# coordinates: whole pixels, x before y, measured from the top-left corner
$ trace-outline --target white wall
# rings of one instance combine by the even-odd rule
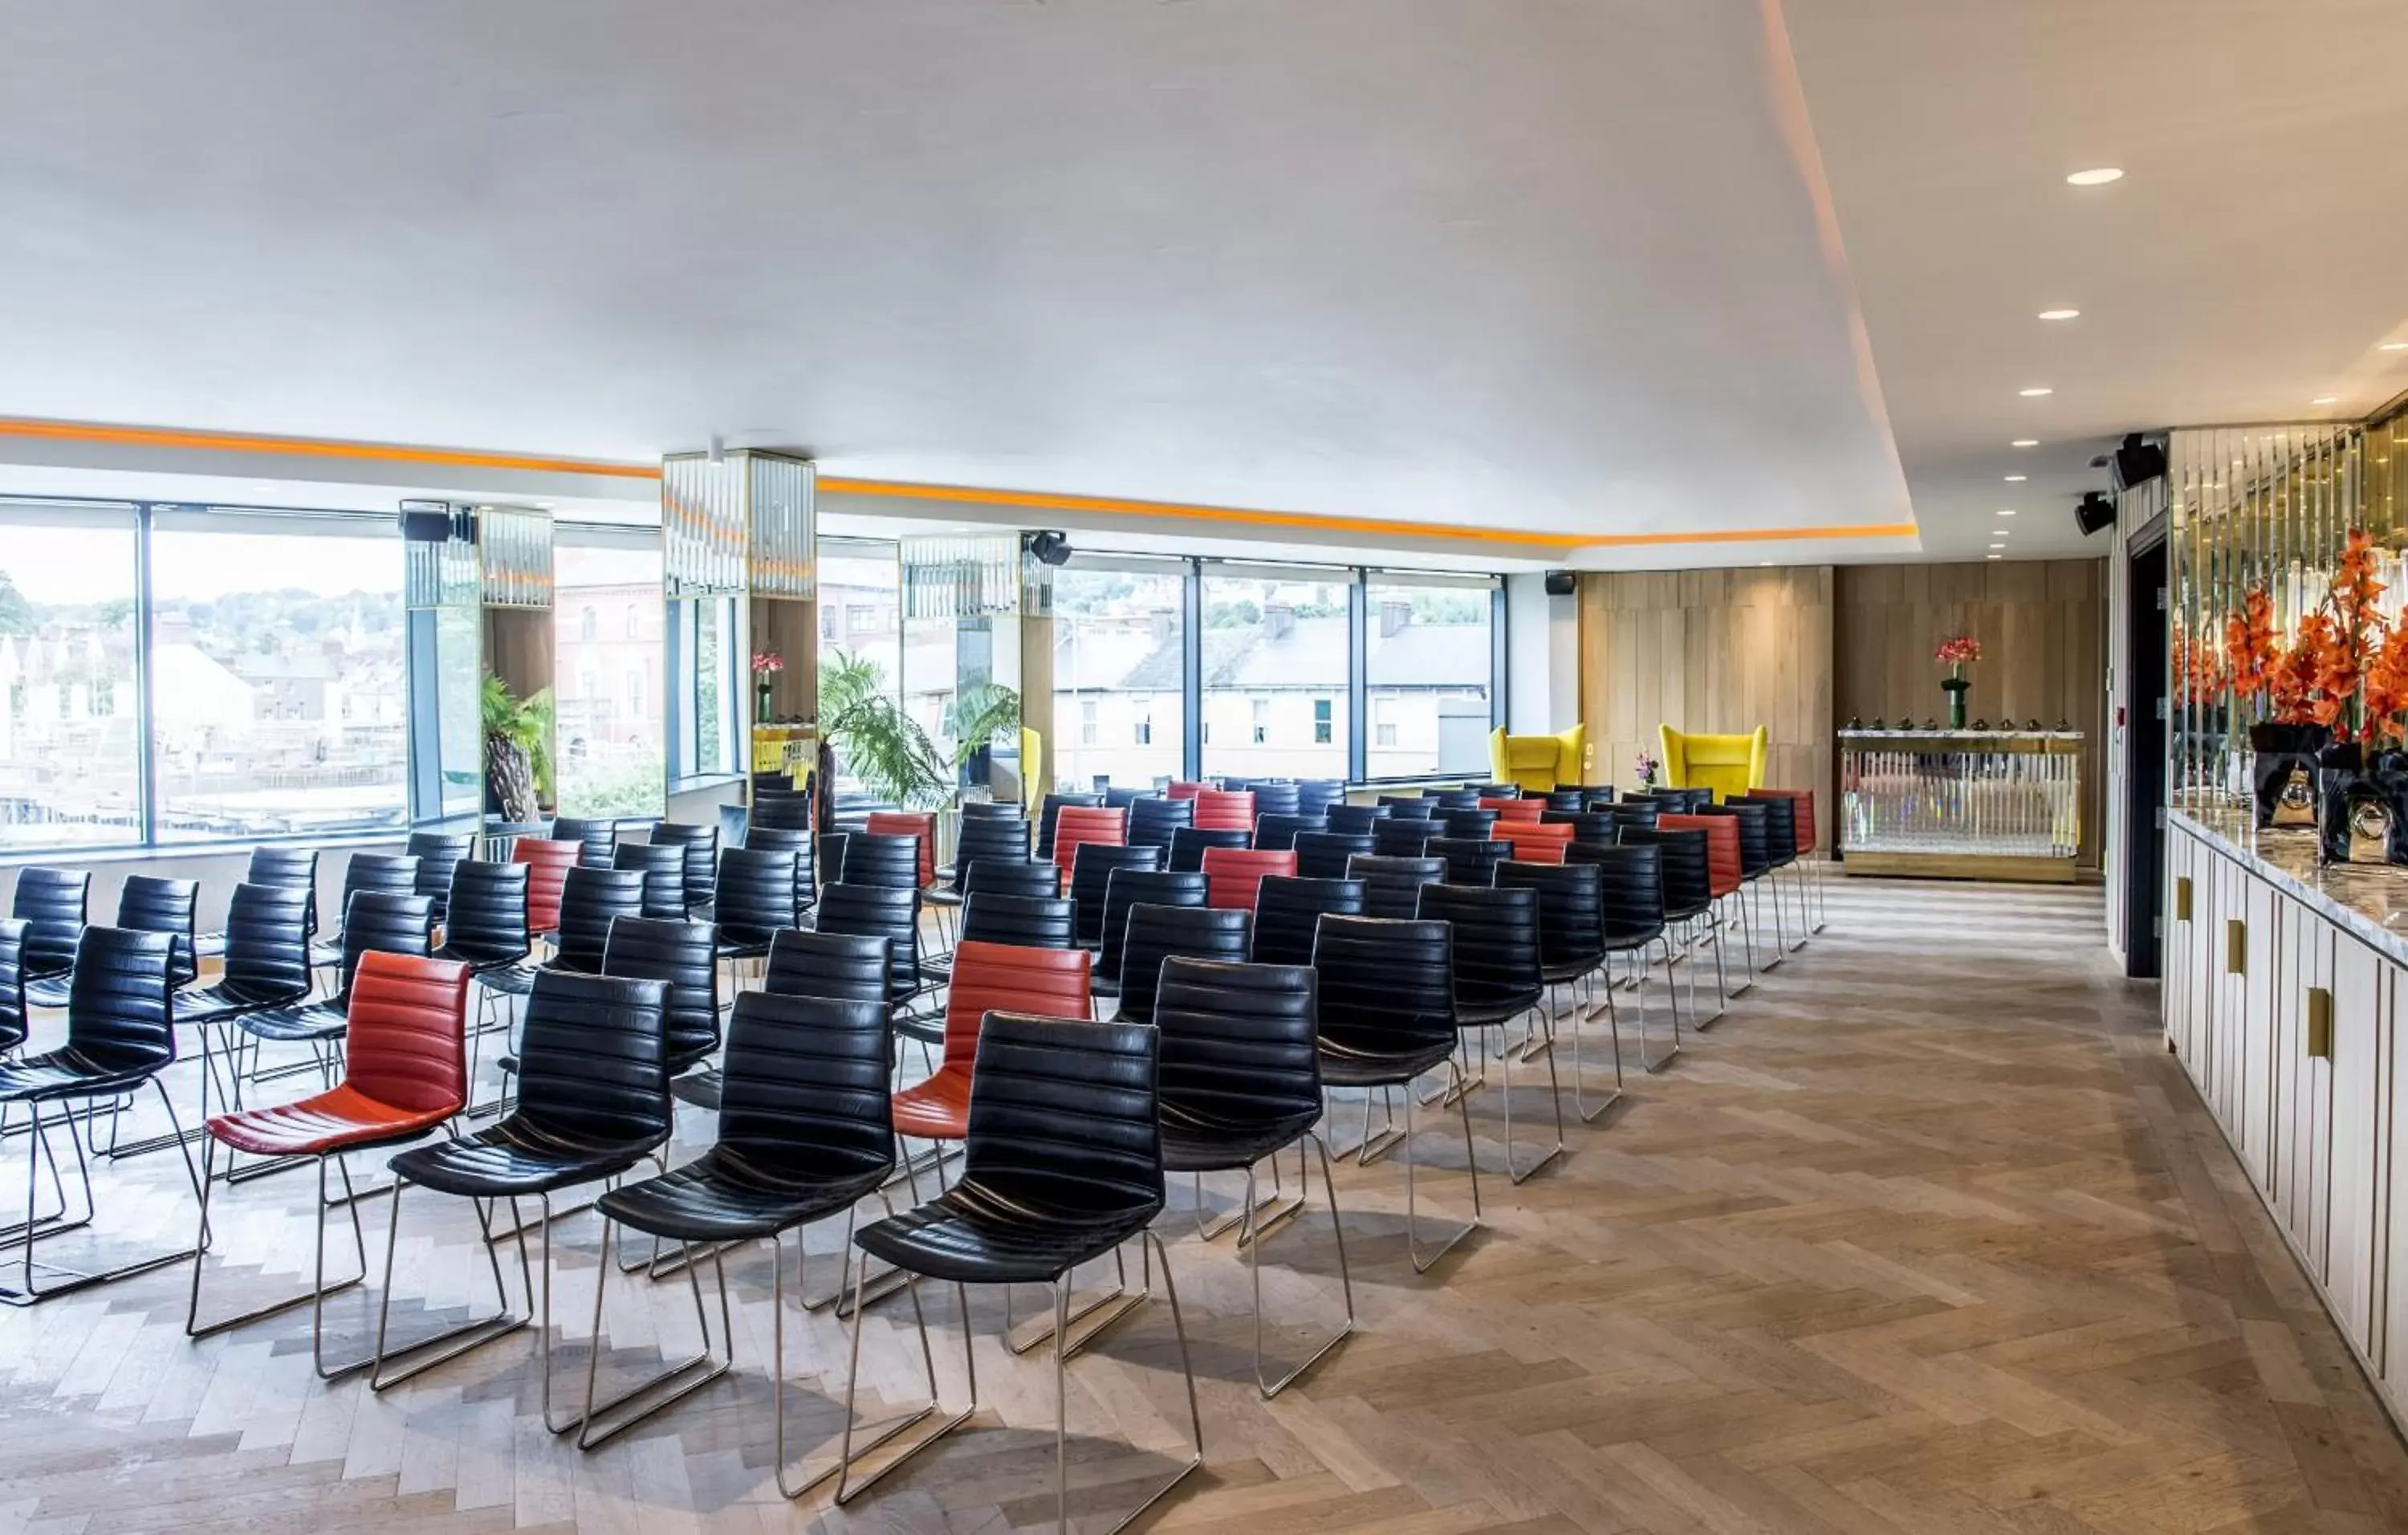
[[[140,856],[78,855],[72,849],[25,859],[24,863],[69,869],[89,868],[93,876],[88,910],[89,920],[107,925],[113,917],[123,881],[131,875],[198,881],[201,884],[195,926],[202,931],[222,930],[233,889],[244,877],[250,850],[246,845],[179,853],[161,852]],[[356,853],[399,854],[404,846],[399,840],[325,849],[317,864],[321,926],[333,927],[332,914],[339,904],[348,859]],[[0,868],[0,915],[7,911],[21,865]]]
[[[1505,579],[1507,605],[1508,729],[1514,734],[1549,734],[1568,729],[1579,722],[1578,636],[1577,597],[1547,597],[1541,572],[1509,574]]]

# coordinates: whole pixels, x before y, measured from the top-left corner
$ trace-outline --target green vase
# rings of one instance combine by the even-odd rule
[[[1970,688],[1970,681],[1961,675],[1961,667],[1956,673],[1942,681],[1941,685],[1948,696],[1948,729],[1962,730],[1966,728],[1967,708],[1966,697]]]

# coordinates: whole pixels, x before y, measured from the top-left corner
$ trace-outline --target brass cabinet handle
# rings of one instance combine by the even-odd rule
[[[2244,974],[2246,948],[2245,925],[2242,919],[2228,919],[2226,967],[2227,973],[2236,975]]]
[[[2332,1054],[2333,1036],[2332,997],[2329,988],[2310,987],[2306,995],[2306,1054],[2309,1057],[2329,1060]]]
[[[2192,917],[2193,887],[2192,880],[2188,877],[2178,877],[2175,882],[2174,893],[2174,916],[2176,921],[2188,923]]]

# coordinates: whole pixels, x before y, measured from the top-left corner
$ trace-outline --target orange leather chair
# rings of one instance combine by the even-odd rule
[[[1057,813],[1054,849],[1054,857],[1062,877],[1066,881],[1074,868],[1077,846],[1089,842],[1121,847],[1126,843],[1126,809],[1114,807],[1063,806]]]
[[[1716,900],[1738,892],[1742,884],[1738,820],[1737,815],[1709,815],[1670,814],[1658,816],[1659,829],[1704,830],[1708,836],[1709,888]]]
[[[1297,869],[1297,856],[1295,852],[1215,847],[1204,849],[1200,865],[1207,881],[1207,905],[1212,909],[1255,911],[1260,882],[1267,876],[1295,877]]]
[[[578,865],[582,853],[582,842],[523,836],[512,839],[512,861],[528,866],[526,904],[529,934],[556,933],[560,921],[560,908],[568,870]]]
[[[1185,800],[1194,799],[1211,786],[1199,782],[1174,781],[1168,784],[1165,796],[1172,800]]]
[[[1561,864],[1567,861],[1567,850],[1573,839],[1575,827],[1567,824],[1545,825],[1524,821],[1509,821],[1501,819],[1492,829],[1492,839],[1512,843],[1513,860],[1532,863]]]
[[[956,1140],[966,1138],[973,1065],[983,1018],[991,1010],[1086,1021],[1092,1016],[1090,952],[1083,949],[1054,950],[968,940],[955,946],[945,1020],[942,1056],[937,1071],[924,1081],[892,1096],[895,1131],[922,1139]]]
[[[1204,789],[1196,797],[1197,806],[1193,825],[1198,829],[1253,831],[1255,812],[1254,795],[1250,791],[1230,791]]]
[[[1513,822],[1540,823],[1547,802],[1541,797],[1518,797],[1483,796],[1477,802],[1478,809],[1495,811],[1499,823]]]
[[[936,818],[934,814],[893,811],[871,811],[866,819],[865,830],[872,834],[911,836],[918,838],[917,882],[924,889],[935,883]]]

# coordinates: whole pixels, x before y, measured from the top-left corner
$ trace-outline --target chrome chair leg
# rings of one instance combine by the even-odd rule
[[[1550,1096],[1554,1110],[1555,1135],[1554,1145],[1527,1169],[1516,1169],[1512,1127],[1512,1069],[1513,1053],[1509,1050],[1502,1053],[1500,1097],[1502,1100],[1505,1135],[1506,1168],[1511,1184],[1518,1186],[1565,1155],[1567,1148],[1561,1108],[1561,1091],[1551,1040],[1544,1053],[1550,1078]]]
[[[104,1270],[83,1271],[39,1259],[36,1253],[45,1237],[89,1224],[96,1211],[90,1163],[75,1114],[67,1112],[60,1116],[77,1157],[79,1179],[83,1193],[84,1217],[69,1225],[45,1226],[38,1214],[39,1159],[50,1157],[54,1183],[61,1183],[62,1219],[65,1216],[64,1190],[55,1153],[45,1132],[39,1101],[29,1100],[28,1176],[25,1221],[13,1240],[0,1245],[19,1248],[20,1283],[14,1286],[0,1284],[0,1304],[22,1307],[179,1264],[194,1257],[198,1248],[145,1257]],[[204,1186],[165,1085],[154,1074],[150,1084],[158,1091],[172,1130],[165,1141],[178,1147],[197,1200]],[[46,1285],[36,1279],[36,1268],[66,1278]]]
[[[1306,1197],[1303,1180],[1309,1170],[1299,1144],[1299,1189],[1293,1197],[1286,1195],[1276,1155],[1268,1159],[1273,1174],[1271,1194],[1258,1201],[1254,1198],[1255,1183],[1251,1168],[1248,1171],[1247,1203],[1207,1223],[1203,1213],[1200,1172],[1194,1177],[1197,1201],[1197,1221],[1199,1239],[1209,1242],[1228,1230],[1240,1227],[1240,1246],[1293,1218],[1302,1209]]]
[[[786,1440],[785,1268],[782,1235],[772,1237],[773,1259],[773,1414],[776,1426],[776,1478],[780,1492],[789,1499],[800,1498],[845,1469],[851,1459],[850,1446],[852,1395],[848,1386],[847,1453],[798,1484],[788,1482],[788,1469],[792,1462]],[[906,1284],[910,1293],[928,1388],[929,1403],[886,1425],[862,1446],[864,1454],[875,1450],[938,1410],[938,1394],[929,1333],[916,1287]],[[974,1364],[970,1359],[965,1302],[965,1363],[971,1372],[975,1411]],[[859,1305],[850,1313],[854,1318],[854,1369],[857,1373]],[[842,1265],[849,1272],[853,1215],[848,1212],[846,1262]],[[801,1268],[802,1229],[796,1229],[798,1289]],[[891,1200],[882,1192],[880,1197],[889,1214],[894,1213]]]
[[[892,1459],[858,1482],[852,1480],[857,1468],[854,1442],[862,1315],[866,1306],[862,1294],[868,1255],[863,1250],[853,1263],[855,1272],[844,1424],[838,1463],[831,1470],[838,1480],[834,1502],[843,1507],[968,1421],[978,1410],[979,1404],[967,1285],[957,1282],[953,1285],[962,1328],[965,1370],[968,1392],[968,1403],[902,1450]],[[920,1275],[913,1275],[906,1287],[910,1293],[927,1373],[929,1403],[885,1426],[861,1447],[866,1455],[941,1409],[926,1324],[918,1291]],[[825,1470],[790,1491],[782,1476],[785,1460],[782,1427],[782,1306],[775,1335],[780,1357],[780,1487],[790,1498],[799,1496],[832,1473]]]
[[[374,1355],[330,1366],[326,1360],[324,1343],[324,1303],[327,1298],[355,1288],[364,1283],[368,1266],[356,1196],[349,1196],[350,1174],[340,1154],[316,1156],[318,1197],[313,1212],[313,1277],[310,1290],[270,1302],[239,1314],[206,1324],[199,1322],[202,1272],[212,1238],[208,1218],[211,1179],[208,1170],[214,1139],[205,1137],[202,1142],[202,1185],[199,1222],[188,1302],[187,1338],[197,1339],[217,1335],[307,1304],[312,1308],[312,1362],[322,1381],[341,1379],[375,1364]],[[326,1279],[325,1212],[337,1202],[349,1212],[359,1272],[330,1286]],[[326,1167],[331,1159],[345,1183],[348,1197],[339,1202],[328,1199]]]
[[[588,1452],[724,1376],[732,1364],[733,1340],[732,1316],[722,1255],[731,1243],[712,1244],[709,1255],[715,1271],[726,1357],[712,1356],[707,1309],[694,1260],[682,1263],[692,1292],[701,1341],[700,1351],[604,1400],[595,1399],[599,1359],[602,1352],[604,1299],[611,1269],[610,1252],[618,1222],[603,1218],[593,1327],[583,1411],[570,1427],[579,1427],[578,1448]],[[599,1416],[656,1390],[662,1395],[597,1431]],[[549,1228],[547,1225],[547,1264],[549,1260]],[[680,1243],[681,1251],[693,1244]]]
[[[1454,1102],[1460,1114],[1472,1195],[1473,1219],[1425,1255],[1421,1245],[1418,1227],[1417,1176],[1418,1158],[1412,1155],[1409,1144],[1414,1132],[1413,1111],[1416,1096],[1408,1084],[1406,1098],[1404,1137],[1409,1146],[1404,1159],[1407,1170],[1409,1255],[1416,1273],[1426,1273],[1443,1255],[1482,1227],[1477,1159],[1469,1120],[1468,1095],[1457,1095]],[[1460,1069],[1451,1056],[1446,1064],[1450,1071],[1460,1080]]]
[[[1254,1172],[1250,1167],[1246,1227],[1240,1242],[1248,1251],[1254,1306],[1254,1368],[1259,1393],[1266,1399],[1273,1399],[1355,1332],[1356,1316],[1351,1285],[1351,1273],[1345,1250],[1342,1221],[1335,1195],[1331,1158],[1326,1145],[1316,1132],[1305,1133],[1319,1154],[1339,1260],[1345,1316],[1342,1326],[1302,1360],[1275,1381],[1267,1380],[1264,1370],[1263,1323],[1260,1275],[1260,1249],[1269,1231],[1254,1226],[1250,1214],[1256,1208],[1252,1201]]]
[[[1573,1100],[1576,1113],[1583,1123],[1592,1123],[1623,1097],[1625,1087],[1618,1024],[1618,1012],[1613,1002],[1610,954],[1605,964],[1606,984],[1601,988],[1596,985],[1594,975],[1586,979],[1592,994],[1601,991],[1604,998],[1602,1009],[1608,1018],[1612,1050],[1614,1090],[1593,1109],[1588,1108],[1584,1094],[1584,1076],[1582,1062],[1582,1038],[1584,1025],[1595,1017],[1599,1008],[1593,1003],[1584,1011],[1576,1011],[1571,1020]],[[1643,993],[1640,998],[1642,1039],[1645,1016]]]
[[[1112,1255],[1117,1275],[1112,1288],[1096,1294],[1071,1313],[1068,1320],[1075,1325],[1095,1316],[1098,1320],[1070,1339],[1069,1353],[1074,1357],[1093,1341],[1152,1298],[1153,1278],[1151,1257],[1141,1246],[1141,1285],[1135,1292],[1128,1288],[1125,1250],[1117,1249]],[[1034,1318],[1031,1326],[1024,1330],[1013,1326],[1012,1289],[1009,1284],[1003,1286],[1006,1305],[1006,1346],[1015,1355],[1025,1355],[1055,1336],[1049,1319]],[[1075,1277],[1074,1272],[1065,1275],[1066,1281]]]
[[[399,1209],[405,1184],[397,1184],[392,1191],[387,1249],[375,1351],[371,1357],[369,1386],[380,1393],[494,1340],[527,1327],[527,1316],[510,1312],[498,1255],[490,1242],[484,1244],[495,1288],[499,1310],[495,1315],[466,1322],[396,1349],[388,1347],[393,1273],[397,1242]],[[394,1374],[384,1373],[387,1359],[422,1355]],[[424,1352],[448,1343],[453,1345],[433,1355]],[[471,1201],[478,1204],[482,1216],[484,1201]],[[526,1280],[532,1303],[532,1281]]]

